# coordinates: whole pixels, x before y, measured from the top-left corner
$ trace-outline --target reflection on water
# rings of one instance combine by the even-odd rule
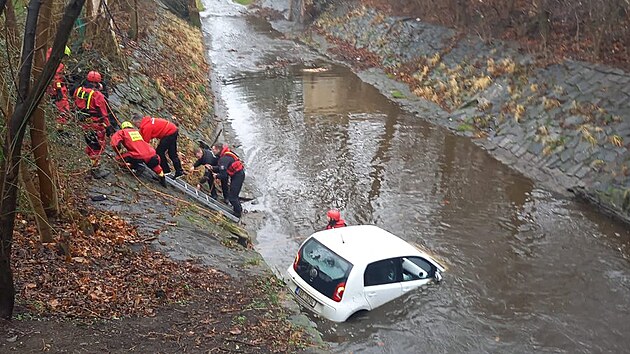
[[[271,71],[264,65],[266,58],[289,57],[296,46],[290,42],[255,32],[246,38],[232,34],[251,29],[244,19],[209,17],[203,26],[212,36],[210,55],[215,67],[215,75],[224,79],[219,91],[230,126],[244,151],[249,180],[261,194],[258,205],[246,205],[247,210],[259,209],[268,215],[257,234],[257,248],[275,269],[282,272],[291,262],[299,243],[311,233],[324,227],[326,209],[337,206],[350,224],[369,223],[378,225],[441,256],[450,266],[444,283],[423,288],[348,323],[336,325],[317,320],[335,351],[379,353],[440,352],[624,352],[630,347],[630,266],[624,257],[630,237],[626,228],[534,186],[531,181],[507,169],[471,142],[404,113],[346,69],[327,64],[324,72],[305,72],[299,65]],[[240,68],[223,50],[247,45],[255,41],[260,50],[238,60],[246,61],[247,70]]]

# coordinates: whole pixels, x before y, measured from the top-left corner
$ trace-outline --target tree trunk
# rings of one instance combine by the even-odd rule
[[[19,49],[18,47],[19,43],[17,31],[17,20],[15,14],[14,7],[12,1],[8,1],[6,4],[6,9],[5,20],[7,28],[7,37],[9,46],[13,49]]]
[[[24,162],[20,163],[21,180],[24,186],[29,203],[34,213],[40,237],[40,241],[43,243],[48,243],[53,242],[53,231],[45,212],[44,208],[40,199],[38,190],[33,182],[32,177]]]
[[[294,19],[293,11],[294,7],[294,1],[296,0],[288,0],[289,4],[288,11],[288,15],[287,20],[289,21],[293,21]]]
[[[7,0],[0,0],[0,15],[1,17],[5,8],[6,3],[7,5]]]
[[[5,20],[7,44],[7,59],[12,57],[12,52],[19,53],[18,43],[17,26],[17,22],[14,11],[12,1],[8,1],[5,5],[1,3],[4,0],[0,0],[0,13],[1,15],[3,9],[5,9]],[[0,75],[0,86],[2,86],[2,97],[0,97],[0,109],[7,123],[11,114],[13,111],[13,106],[11,100],[11,87],[14,87],[13,83],[9,77],[5,75]],[[6,64],[8,69],[11,69],[11,61],[8,59]]]
[[[39,218],[54,217],[58,214],[58,201],[56,188],[56,184],[53,178],[49,156],[48,141],[46,127],[45,114],[43,108],[37,107],[33,115],[30,132],[32,148],[35,162],[38,169],[37,173],[39,184],[39,191],[41,203],[46,214],[38,216]],[[45,54],[48,48],[49,31],[49,27],[51,23],[52,0],[43,0],[42,8],[41,10],[37,28],[36,45],[37,51],[35,57],[33,71],[33,77],[38,79],[41,74],[45,62]]]
[[[189,22],[194,26],[200,28],[201,26],[201,21],[199,11],[196,0],[188,0],[188,4]]]
[[[543,46],[546,51],[551,28],[551,14],[547,0],[538,0],[536,4],[537,10],[537,19],[536,19],[538,30],[543,42]]]
[[[139,28],[138,7],[138,5],[137,0],[133,0],[133,4],[132,7],[130,32],[129,34],[131,39],[135,41],[138,37]]]
[[[0,239],[2,243],[0,249],[0,318],[10,318],[13,312],[15,291],[10,261],[12,240],[17,202],[17,182],[19,171],[19,165],[22,142],[24,136],[25,126],[14,126],[22,120],[15,115],[19,112],[26,116],[26,103],[29,90],[37,21],[41,4],[40,0],[31,0],[28,7],[20,67],[18,93],[18,104],[9,121],[7,129],[7,137],[4,142],[3,151],[4,156],[1,182],[2,190],[0,201]]]
[[[454,0],[452,5],[455,9],[455,21],[456,25],[465,28],[468,26],[469,22],[469,18],[467,9],[467,5],[465,0]]]
[[[52,53],[33,89],[29,90],[36,30],[40,4],[40,0],[32,0],[29,4],[25,28],[19,78],[17,105],[9,120],[6,131],[6,138],[3,145],[4,158],[0,172],[0,318],[10,318],[13,312],[15,291],[10,261],[12,240],[17,203],[18,179],[22,145],[27,125],[32,114],[44,95],[46,88],[52,79],[63,55],[63,50],[75,22],[80,14],[85,0],[71,0],[67,6],[54,41]]]

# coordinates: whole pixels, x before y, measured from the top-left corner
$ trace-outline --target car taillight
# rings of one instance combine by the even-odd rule
[[[300,258],[300,252],[298,251],[295,258],[293,265],[293,269],[296,271],[297,271],[298,265]]]
[[[345,289],[345,282],[343,282],[338,284],[333,294],[333,295],[332,299],[337,302],[340,302],[342,299]]]

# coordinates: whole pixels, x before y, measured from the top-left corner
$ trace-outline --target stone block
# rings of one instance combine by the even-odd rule
[[[575,163],[571,161],[568,161],[561,163],[558,168],[563,172],[567,172],[574,164]]]
[[[575,149],[576,152],[585,152],[587,151],[592,152],[593,148],[593,146],[588,142],[587,141],[580,138],[579,137],[579,142]]]
[[[511,138],[510,137],[506,137],[501,141],[499,142],[498,146],[505,149],[509,146],[513,144],[513,142]]]
[[[528,144],[524,144],[515,152],[515,156],[519,158],[521,158],[527,151]]]
[[[534,155],[538,156],[541,155],[542,151],[543,151],[544,147],[541,143],[537,142],[533,142],[528,148],[527,150]]]
[[[576,151],[576,152],[573,157],[574,161],[577,162],[583,162],[590,158],[591,154],[590,150],[587,149],[587,150]]]
[[[580,163],[577,163],[572,166],[572,167],[568,169],[566,173],[571,176],[573,176],[583,167],[585,166]]]
[[[612,162],[616,160],[618,155],[616,151],[612,150],[606,150],[603,156],[603,160],[608,162]]]
[[[568,116],[570,117],[565,118],[564,122],[565,126],[577,126],[583,124],[584,120],[584,117],[575,115]]]
[[[571,159],[571,158],[574,154],[574,151],[571,149],[567,149],[563,151],[562,151],[560,155],[560,158],[562,162],[565,162]]]
[[[571,138],[569,138],[568,141],[565,142],[565,147],[568,149],[574,149],[578,146],[579,142],[579,139],[575,137]]]
[[[610,77],[609,80],[617,84],[624,85],[630,84],[630,76],[626,75],[614,75]]]
[[[543,165],[552,168],[556,167],[562,162],[557,154],[554,154],[544,160],[543,161]]]
[[[576,177],[581,179],[585,177],[591,170],[592,169],[588,166],[582,166],[575,174]]]

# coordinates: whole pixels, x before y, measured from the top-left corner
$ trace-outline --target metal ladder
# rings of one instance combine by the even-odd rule
[[[183,192],[197,201],[213,210],[221,213],[230,220],[234,222],[239,222],[239,218],[232,214],[232,209],[226,205],[222,203],[215,200],[203,192],[194,187],[181,179],[172,179],[169,175],[166,179],[167,183],[172,186]]]

